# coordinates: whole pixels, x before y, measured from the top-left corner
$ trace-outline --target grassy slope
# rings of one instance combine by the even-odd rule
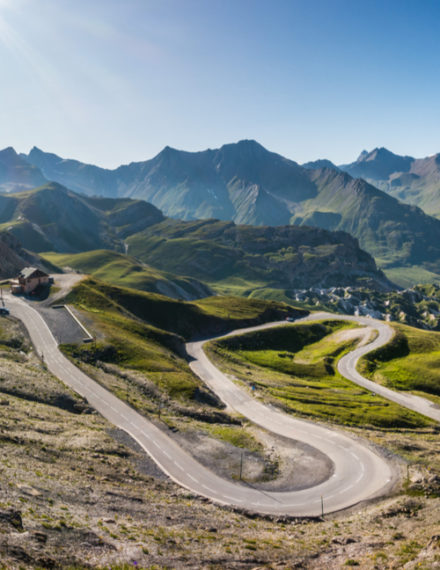
[[[429,270],[423,267],[414,265],[409,267],[393,268],[385,269],[386,276],[394,283],[405,288],[411,287],[418,284],[431,283],[440,283],[440,274]]]
[[[382,277],[377,273],[370,257],[359,249],[356,242],[344,235],[325,232],[317,228],[301,228],[294,226],[281,228],[237,226],[229,222],[206,220],[187,222],[167,220],[132,236],[126,240],[131,254],[155,267],[182,275],[188,275],[206,282],[211,286],[230,293],[250,294],[254,289],[267,288],[289,289],[308,286],[362,283],[367,282],[375,274],[374,279],[381,281]]]
[[[356,340],[344,340],[335,335],[336,331],[353,326],[336,322],[305,324],[279,328],[222,340],[210,344],[209,352],[220,365],[248,383],[253,383],[265,398],[281,403],[285,409],[294,413],[347,425],[372,426],[386,428],[399,427],[416,428],[429,425],[429,421],[420,416],[368,392],[341,377],[336,371],[337,359],[356,344]]]
[[[405,390],[417,392],[424,396],[430,397],[440,404],[440,332],[425,331],[402,325],[393,325],[396,331],[396,335],[388,345],[371,353],[364,358],[360,365],[361,370],[369,375],[372,380],[398,390]]]
[[[197,298],[203,290],[208,291],[205,287],[190,279],[176,276],[153,268],[141,263],[133,257],[109,250],[94,250],[88,252],[73,254],[44,253],[41,257],[61,267],[67,266],[85,273],[90,274],[99,279],[115,285],[146,291],[167,294],[172,297],[179,298],[183,297],[182,289],[188,296]]]
[[[192,373],[183,357],[183,340],[210,333],[220,333],[230,329],[279,318],[292,313],[292,309],[284,305],[243,299],[213,298],[191,303],[178,301],[162,296],[114,286],[89,278],[76,286],[67,299],[81,310],[90,328],[97,337],[96,345],[66,346],[65,350],[91,367],[97,360],[109,366],[113,365],[135,373],[132,378],[113,382],[110,387],[122,398],[127,398],[128,383],[132,402],[146,413],[158,412],[161,401],[165,399],[172,413],[192,414],[196,412],[206,416],[218,413],[219,402],[208,393],[199,379]]]
[[[188,340],[197,336],[202,336],[237,328],[283,318],[290,314],[305,315],[306,311],[298,310],[281,303],[249,299],[222,297],[216,297],[190,302],[177,301],[161,295],[137,291],[133,289],[118,287],[91,278],[80,283],[74,290],[68,298],[69,302],[74,302],[83,307],[95,310],[105,311],[109,308],[118,312],[129,312],[132,316],[145,321],[149,325],[179,335]]]
[[[402,568],[409,560],[423,568],[434,568],[436,552],[431,537],[438,533],[439,498],[407,497],[406,492],[361,510],[319,522],[304,521],[299,525],[247,517],[199,500],[186,491],[150,472],[143,455],[111,438],[111,426],[97,414],[72,413],[59,406],[61,393],[82,405],[82,401],[46,372],[32,353],[18,326],[9,318],[0,321],[0,443],[1,447],[0,524],[0,568],[46,568],[53,567],[112,569],[132,568],[135,560],[138,568],[242,568],[278,565],[289,568],[293,561],[306,569],[341,568],[355,564],[368,570],[387,567]],[[411,461],[410,474],[429,476],[440,473],[437,433],[425,430],[395,432],[358,430],[359,434],[406,457]],[[21,513],[24,533],[7,520],[11,509]],[[238,445],[251,445],[235,433],[229,437]]]
[[[47,568],[54,567],[111,569],[140,568],[245,568],[278,564],[289,568],[292,560],[311,570],[329,566],[328,557],[332,559],[333,568],[342,568],[348,560],[356,560],[361,567],[369,569],[389,563],[400,569],[409,560],[423,559],[426,568],[434,562],[435,550],[426,553],[423,549],[436,531],[440,499],[414,499],[401,496],[356,514],[318,522],[304,522],[300,525],[249,518],[200,500],[171,482],[150,474],[143,455],[110,437],[110,425],[97,414],[78,414],[5,391],[0,381],[0,400],[3,405],[0,419],[1,469],[0,504],[0,568]],[[6,320],[0,320],[0,375],[11,377],[10,387],[21,386],[31,397],[44,385],[48,401],[54,401],[59,393],[67,390],[43,369],[31,352],[24,355],[9,345],[11,340],[23,349],[25,344],[17,329],[5,330]],[[429,442],[419,435],[416,443],[425,455],[429,453]],[[21,513],[22,531],[18,517],[7,519],[12,510]],[[349,551],[340,547],[350,538]],[[415,444],[407,436],[402,445]]]
[[[292,308],[279,304],[235,298],[209,298],[193,303],[176,301],[163,296],[117,287],[89,278],[76,286],[67,299],[80,310],[89,330],[97,337],[97,342],[81,345],[64,345],[63,350],[78,362],[83,370],[120,398],[149,418],[157,416],[168,426],[185,434],[193,432],[214,438],[256,454],[264,461],[270,454],[240,420],[225,413],[220,402],[191,371],[184,357],[184,339],[212,332],[219,332],[293,314]],[[234,476],[238,468],[234,470],[233,459],[228,461]],[[205,451],[203,459],[209,462],[210,455]]]

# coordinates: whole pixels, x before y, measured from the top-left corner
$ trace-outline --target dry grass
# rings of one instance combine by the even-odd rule
[[[132,568],[192,568],[319,568],[337,569],[356,564],[363,568],[435,568],[440,561],[437,535],[440,522],[440,499],[427,496],[411,496],[404,492],[390,499],[318,522],[301,521],[295,522],[255,519],[221,508],[195,497],[157,474],[143,454],[110,436],[111,426],[97,414],[69,412],[57,406],[3,393],[0,397],[0,568]],[[410,478],[440,475],[438,435],[429,429],[422,433],[355,430],[358,433],[411,459]],[[43,388],[48,401],[52,401],[52,393],[69,392],[45,371],[31,353],[6,348],[0,357],[0,369],[7,382],[31,393],[34,388]],[[22,529],[17,518],[6,515],[11,511],[21,511]]]

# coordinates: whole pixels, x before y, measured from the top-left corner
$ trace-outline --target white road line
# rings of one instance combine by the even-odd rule
[[[242,500],[235,497],[232,497],[224,494],[223,497],[228,500],[236,503],[238,502],[242,503],[243,502]]]
[[[187,473],[187,476],[196,483],[198,483],[200,482],[189,473]]]

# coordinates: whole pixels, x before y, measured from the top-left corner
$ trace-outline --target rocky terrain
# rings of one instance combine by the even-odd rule
[[[324,307],[335,312],[339,312],[352,315],[369,316],[376,319],[398,322],[419,328],[436,331],[440,330],[440,288],[437,284],[430,285],[419,285],[408,289],[385,292],[381,292],[360,288],[350,287],[314,288],[293,290],[288,293],[292,300],[309,307]]]
[[[353,176],[361,177],[377,187],[404,202],[416,205],[420,207],[429,214],[440,217],[440,154],[435,154],[431,156],[417,159],[409,156],[403,156],[397,155],[382,147],[376,148],[369,152],[363,151],[355,162],[339,167]]]
[[[23,249],[19,241],[14,235],[9,232],[4,231],[0,231],[0,279],[9,278],[16,275],[24,267],[28,265],[37,265],[48,270],[54,269],[52,265],[38,256]]]
[[[11,318],[0,320],[0,404],[2,412],[0,422],[0,568],[123,568],[127,567],[218,568],[322,568],[337,569],[355,565],[366,569],[437,568],[440,553],[438,481],[440,472],[438,434],[430,429],[415,433],[409,430],[397,432],[355,430],[355,434],[370,438],[374,444],[386,447],[409,462],[408,477],[402,490],[390,498],[316,521],[262,518],[224,509],[196,497],[167,480],[134,444],[97,415],[82,401],[53,378],[35,356],[20,327]]]

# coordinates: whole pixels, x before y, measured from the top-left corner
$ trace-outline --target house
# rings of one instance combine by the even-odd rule
[[[16,280],[11,280],[11,292],[14,294],[30,294],[40,285],[47,285],[50,281],[49,275],[35,267],[26,267],[21,270]]]

